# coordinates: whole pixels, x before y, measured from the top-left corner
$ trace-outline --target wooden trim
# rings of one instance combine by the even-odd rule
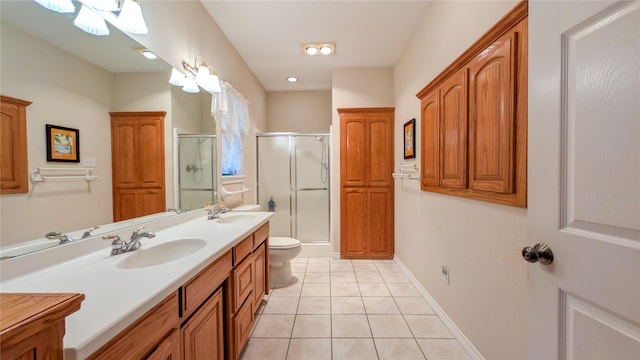
[[[488,46],[528,16],[528,0],[524,0],[519,3],[508,13],[504,16],[491,28],[486,32],[470,47],[426,86],[420,92],[415,95],[419,98],[422,98],[434,90],[446,79],[452,75],[485,49]]]
[[[166,113],[165,111],[139,111],[137,112],[109,112],[109,114],[113,117],[149,117],[160,116],[165,117]]]
[[[374,108],[339,108],[337,109],[338,113],[343,114],[347,114],[351,113],[351,114],[374,113],[382,113],[393,112],[395,111],[395,107],[376,107]]]

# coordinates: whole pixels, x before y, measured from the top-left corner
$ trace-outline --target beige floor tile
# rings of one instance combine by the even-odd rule
[[[298,303],[299,297],[279,296],[272,296],[269,300],[263,311],[264,314],[296,314],[297,312]]]
[[[328,339],[291,339],[289,349],[286,360],[331,360],[331,339],[327,338]]]
[[[358,339],[354,338],[334,338],[332,341],[332,346],[333,360],[377,360],[378,358],[373,339],[367,338],[362,338]]]
[[[425,359],[418,345],[414,339],[380,339],[376,338],[375,343],[378,353],[379,359],[384,360],[388,359],[391,360],[421,360]]]
[[[391,295],[387,287],[384,283],[359,283],[360,292],[362,296],[391,296]]]
[[[330,281],[330,273],[326,272],[321,272],[317,273],[311,272],[307,272],[304,278],[304,283],[329,283]]]
[[[329,264],[332,260],[333,259],[327,258],[317,258],[311,257],[313,258],[308,258],[308,263],[321,264]]]
[[[402,272],[402,270],[397,264],[393,263],[376,263],[376,266],[381,273],[384,272]]]
[[[331,315],[297,315],[295,320],[292,338],[331,338]]]
[[[333,338],[370,338],[372,336],[368,320],[366,315],[332,315],[332,334]]]
[[[359,288],[357,283],[331,283],[331,296],[361,296]]]
[[[332,314],[365,314],[363,303],[361,297],[331,297],[331,308]]]
[[[420,297],[396,297],[395,300],[400,310],[404,314],[434,314],[434,311],[424,298]]]
[[[456,339],[416,339],[425,356],[430,360],[466,360],[470,358]]]
[[[285,360],[289,344],[289,339],[280,339],[258,338],[251,338],[248,343],[246,348],[240,360]]]
[[[350,272],[332,272],[331,275],[331,282],[334,283],[355,283],[356,281],[355,273],[352,271],[348,271]]]
[[[411,281],[407,275],[403,272],[382,272],[381,275],[385,282],[388,283],[411,283]]]
[[[296,315],[261,315],[261,316],[253,332],[252,337],[261,338],[290,338],[292,332],[295,316]]]
[[[379,272],[375,271],[376,272],[370,271],[356,271],[356,277],[358,282],[363,283],[361,282],[374,283],[382,283],[384,282]]]
[[[365,308],[367,314],[400,314],[400,312],[394,301],[392,297],[364,297],[362,298]]]
[[[302,288],[301,296],[305,296],[330,296],[330,283],[305,283]]]
[[[392,295],[395,297],[409,296],[414,297],[420,296],[420,294],[416,288],[413,284],[405,284],[387,283],[387,286]]]
[[[288,285],[281,284],[274,287],[272,291],[271,296],[300,296],[302,288],[302,284],[297,283],[299,284],[286,284]]]
[[[352,265],[355,271],[377,272],[378,272],[378,269],[374,263],[370,260],[352,260]]]
[[[368,315],[369,322],[374,338],[413,338],[413,335],[410,330],[404,319],[401,315]]]
[[[289,261],[293,264],[294,263],[304,263],[304,264],[308,263],[309,258],[296,257],[292,259]]]
[[[307,263],[291,263],[291,269],[292,273],[302,273],[306,272],[307,268]]]
[[[454,338],[450,332],[436,315],[405,315],[405,319],[414,335],[417,338]]]
[[[329,262],[328,261],[325,263],[317,262],[310,262],[307,264],[306,271],[309,272],[329,272],[330,270]]]
[[[354,270],[352,264],[350,260],[335,260],[330,262],[330,271],[333,272],[353,272]]]
[[[396,264],[395,260],[389,259],[383,259],[379,260],[373,260],[373,262],[377,265],[385,265]]]
[[[298,305],[298,309],[297,314],[331,314],[330,301],[330,297],[318,297],[310,296],[308,297],[301,297]]]

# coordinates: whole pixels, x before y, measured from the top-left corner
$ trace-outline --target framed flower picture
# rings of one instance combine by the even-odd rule
[[[54,162],[80,162],[79,135],[79,130],[55,125],[46,124],[47,161]]]
[[[414,118],[404,124],[404,159],[411,159],[415,158],[415,118]]]

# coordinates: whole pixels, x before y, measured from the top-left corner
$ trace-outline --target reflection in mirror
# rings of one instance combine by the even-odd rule
[[[178,164],[179,182],[179,198],[180,208],[184,209],[193,207],[196,204],[215,203],[217,198],[216,189],[216,136],[203,134],[189,135],[184,134],[178,136],[178,148],[179,160]]]
[[[28,171],[41,167],[83,167],[87,163],[99,179],[88,184],[84,182],[53,182],[30,187],[29,194],[1,195],[0,257],[10,257],[59,244],[59,240],[46,240],[45,233],[60,232],[79,240],[88,227],[101,226],[90,234],[95,236],[174,214],[169,212],[113,223],[110,122],[109,111],[166,111],[165,129],[179,127],[193,133],[210,132],[213,122],[209,113],[211,98],[209,94],[190,95],[171,87],[168,83],[171,67],[160,60],[148,60],[135,51],[141,45],[109,24],[110,35],[97,37],[86,33],[73,25],[74,14],[61,14],[49,11],[33,1],[4,1],[0,2],[0,82],[2,94],[34,102],[27,112]],[[52,163],[46,161],[45,123],[79,129],[80,163]],[[167,207],[179,207],[174,201],[174,188],[172,141],[165,138]]]

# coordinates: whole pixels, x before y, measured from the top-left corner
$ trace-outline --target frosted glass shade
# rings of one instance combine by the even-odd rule
[[[220,82],[218,76],[214,74],[213,74],[211,75],[210,75],[207,81],[204,85],[205,90],[211,93],[220,93],[221,91]]]
[[[171,85],[178,86],[184,86],[186,80],[184,75],[174,68],[173,67],[171,74],[171,76],[169,82]]]
[[[208,82],[210,77],[210,73],[209,69],[205,66],[199,66],[197,76],[195,80],[198,85],[205,87]]]
[[[182,90],[188,93],[197,93],[199,92],[199,88],[195,81],[188,77],[187,78],[186,76],[184,85],[182,89]]]
[[[132,0],[124,0],[118,19],[120,24],[124,30],[133,34],[145,34],[149,31],[143,18],[142,11],[140,5],[136,2]]]
[[[109,30],[103,18],[92,10],[87,7],[83,5],[74,21],[74,25],[88,33],[99,36],[109,35]]]
[[[48,9],[60,13],[71,13],[75,12],[75,8],[71,0],[34,0],[38,3]]]

